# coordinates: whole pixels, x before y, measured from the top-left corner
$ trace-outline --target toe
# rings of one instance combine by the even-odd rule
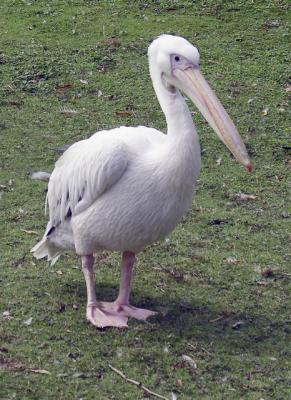
[[[107,313],[104,312],[97,307],[88,307],[86,316],[88,321],[89,321],[95,326],[99,328],[112,327],[124,328],[127,327],[127,323],[128,319],[126,316],[120,315],[115,315]]]
[[[157,314],[156,312],[145,309],[133,307],[134,306],[123,306],[124,312],[124,314],[128,316],[136,319],[145,321],[148,318],[156,315]]]

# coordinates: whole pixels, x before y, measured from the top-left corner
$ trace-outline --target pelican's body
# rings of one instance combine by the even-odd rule
[[[64,249],[74,249],[82,258],[82,265],[87,287],[87,317],[95,326],[126,326],[128,316],[143,319],[155,313],[145,310],[135,308],[129,304],[129,290],[135,254],[139,252],[147,245],[163,238],[173,230],[191,204],[200,167],[200,149],[198,137],[188,108],[180,90],[184,91],[201,109],[211,125],[241,163],[250,169],[250,164],[244,147],[230,119],[198,71],[199,55],[198,50],[184,39],[167,35],[163,35],[154,41],[149,49],[150,70],[151,76],[158,99],[166,117],[168,131],[166,135],[156,130],[140,126],[135,128],[122,127],[108,131],[98,132],[88,139],[76,143],[69,148],[57,162],[49,182],[47,200],[50,212],[50,217],[44,237],[32,250],[37,258],[47,256],[49,260],[55,261]],[[117,300],[112,303],[97,303],[93,281],[93,253],[103,249],[118,251],[123,253],[120,292]],[[190,83],[195,85],[195,91],[186,87]]]
[[[129,128],[124,127],[108,131],[99,132],[86,141],[76,143],[72,149],[67,151],[57,165],[51,177],[49,188],[49,198],[53,198],[56,203],[58,199],[56,186],[63,190],[59,177],[62,173],[63,162],[76,150],[75,155],[78,159],[83,152],[88,155],[90,149],[116,149],[115,157],[110,168],[114,170],[113,185],[106,190],[90,205],[80,212],[72,215],[67,225],[69,234],[64,236],[63,231],[56,229],[50,234],[50,240],[58,247],[67,249],[67,237],[69,236],[70,247],[75,248],[78,254],[90,254],[101,249],[120,251],[127,250],[136,253],[140,251],[148,244],[163,238],[175,227],[191,204],[200,163],[200,155],[199,144],[186,147],[177,154],[175,141],[168,140],[167,136],[157,131],[145,127]],[[63,218],[65,222],[68,203],[64,208],[64,215],[49,224],[48,229],[57,224]]]

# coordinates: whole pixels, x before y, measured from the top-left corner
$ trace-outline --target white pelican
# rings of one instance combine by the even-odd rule
[[[156,313],[151,311],[134,307],[129,302],[130,287],[135,256],[147,245],[164,238],[175,228],[192,202],[196,181],[200,167],[200,150],[199,141],[192,118],[181,91],[192,100],[220,138],[230,150],[238,161],[250,171],[252,167],[245,147],[232,121],[199,70],[199,51],[184,38],[168,35],[162,35],[152,42],[148,50],[150,74],[157,97],[167,121],[167,135],[154,129],[141,126],[135,127],[124,127],[96,133],[87,140],[82,140],[69,147],[57,162],[50,178],[48,187],[47,202],[49,209],[49,220],[43,239],[31,249],[36,258],[46,257],[54,263],[64,250],[71,249],[81,256],[82,267],[87,289],[87,301],[86,318],[97,327],[113,326],[118,327],[127,327],[128,316],[143,320]],[[117,299],[111,303],[97,302],[93,273],[94,253],[104,249],[122,252],[120,288]]]

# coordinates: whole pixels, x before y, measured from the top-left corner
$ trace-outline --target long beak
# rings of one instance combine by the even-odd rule
[[[198,67],[190,67],[192,68],[180,69],[176,69],[172,72],[178,83],[178,87],[191,99],[219,137],[232,153],[239,163],[241,163],[250,173],[252,169],[252,166],[245,146],[233,122],[201,73]]]

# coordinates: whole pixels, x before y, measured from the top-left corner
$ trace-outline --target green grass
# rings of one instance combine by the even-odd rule
[[[0,61],[1,74],[0,123],[0,233],[1,250],[0,267],[0,399],[146,399],[146,393],[124,381],[109,368],[109,363],[168,399],[174,392],[178,399],[271,399],[284,400],[290,397],[290,276],[290,136],[287,107],[289,34],[287,1],[137,1],[133,2],[113,1],[2,0],[0,6],[0,28],[1,38]],[[51,170],[57,157],[56,147],[87,137],[95,131],[120,125],[148,125],[164,130],[165,122],[153,92],[148,72],[146,50],[149,43],[158,34],[169,32],[185,36],[200,49],[202,71],[236,123],[249,149],[254,165],[254,173],[248,174],[235,162],[193,108],[194,115],[204,151],[202,169],[193,206],[177,229],[164,241],[149,247],[139,256],[132,296],[133,302],[160,311],[159,316],[146,323],[130,320],[128,330],[96,330],[85,322],[85,284],[75,254],[64,255],[54,267],[32,258],[29,250],[42,235],[46,222],[43,210],[46,184],[29,178],[30,173],[36,170]],[[119,255],[104,253],[96,267],[96,284],[100,298],[113,299],[118,289]],[[181,361],[184,354],[191,356],[198,365],[195,370]],[[234,195],[240,192],[256,195],[254,200],[238,201]],[[78,112],[71,115],[60,112],[66,107]],[[131,112],[127,117],[116,114],[126,110]],[[48,370],[50,375],[31,371]]]

